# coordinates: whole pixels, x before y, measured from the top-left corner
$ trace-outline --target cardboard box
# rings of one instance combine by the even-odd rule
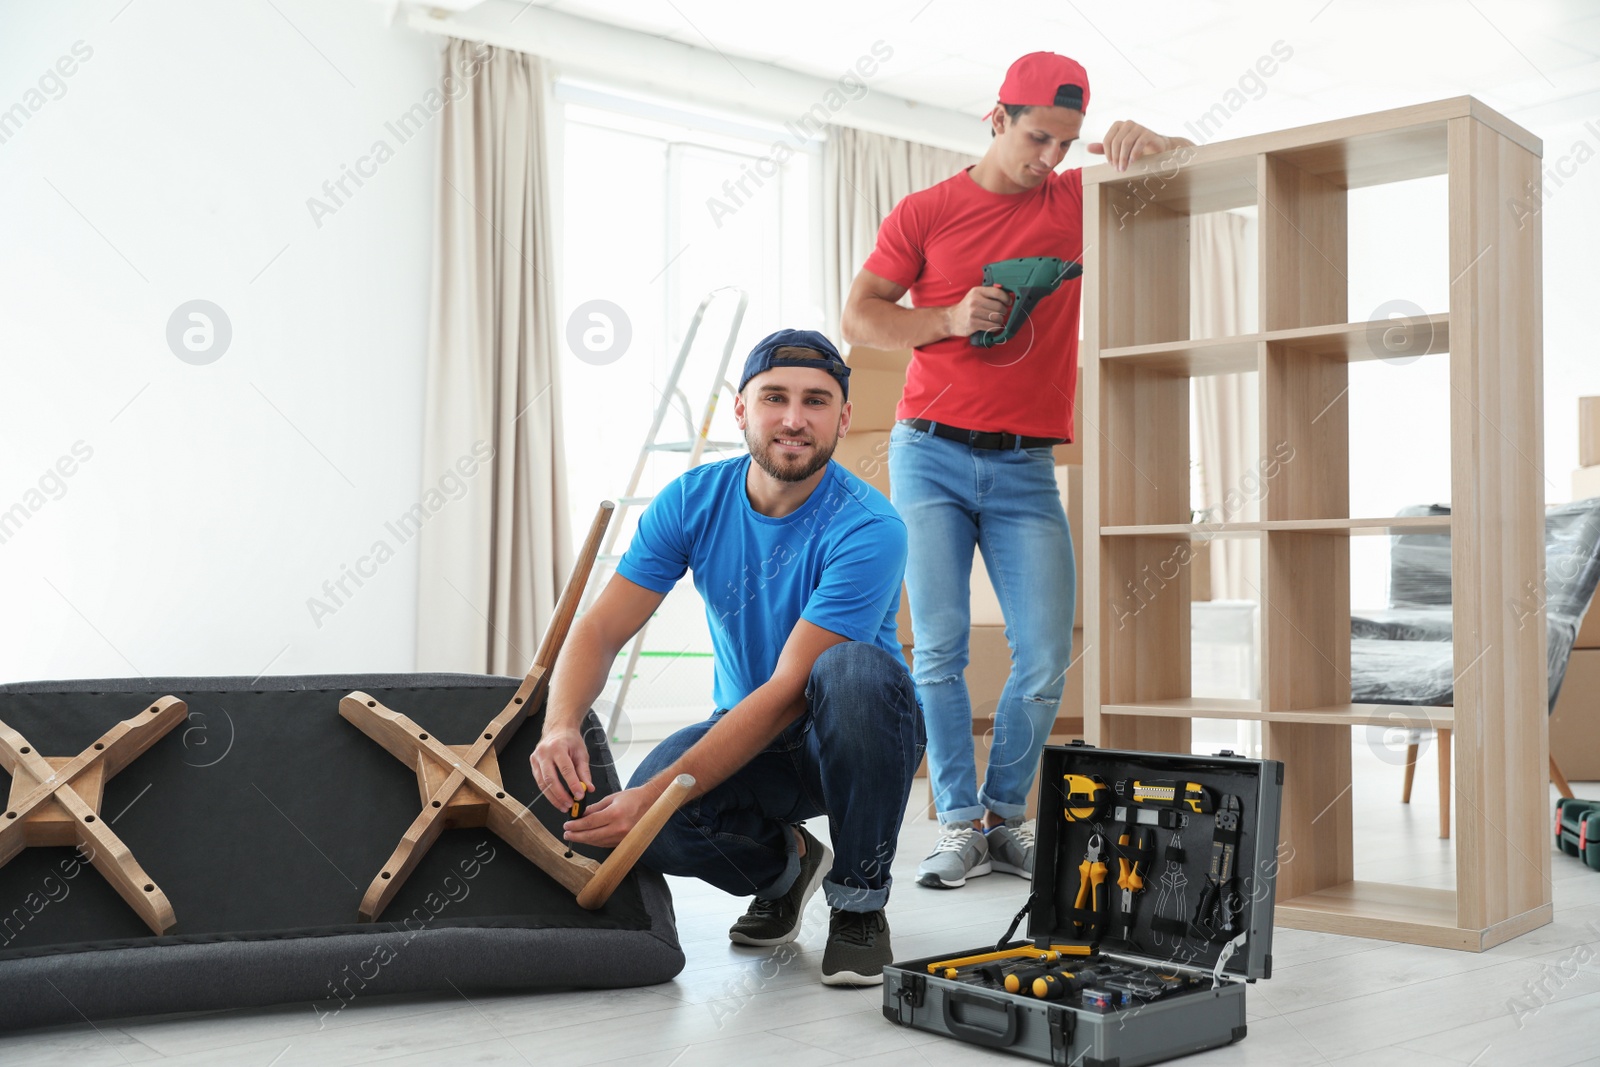
[[[1589,396],[1578,398],[1579,414],[1579,466],[1584,467],[1592,467],[1600,464],[1600,396]]]
[[[1584,466],[1574,470],[1572,477],[1572,497],[1574,501],[1600,497],[1600,466]]]
[[[889,496],[888,448],[890,434],[889,430],[861,431],[852,426],[850,432],[838,442],[833,457],[841,466],[878,489],[885,497]]]
[[[852,410],[850,431],[837,447],[834,459],[889,497],[888,436],[895,423],[895,409],[904,390],[906,372],[913,354],[910,349],[882,350],[853,345],[846,358],[851,368],[850,391]],[[1077,442],[1055,448],[1058,483],[1061,487],[1075,544],[1075,561],[1080,573],[1074,623],[1082,619],[1082,549],[1079,543],[1082,511],[1082,445]],[[1000,626],[1004,622],[979,554],[974,554],[972,623],[976,626]],[[912,639],[908,599],[903,592],[897,627],[900,640],[909,648]]]
[[[1549,723],[1549,747],[1559,767],[1570,781],[1600,781],[1600,649],[1577,649],[1572,652],[1559,697]]]
[[[888,351],[855,346],[850,349],[846,361],[850,368],[850,399],[852,410],[851,434],[861,431],[889,431],[895,423],[895,409],[904,391],[906,372],[913,354],[910,349]]]
[[[1600,649],[1600,610],[1592,600],[1589,608],[1584,616],[1575,640],[1574,650],[1595,649]]]
[[[971,628],[969,639],[969,664],[964,672],[973,713],[973,727],[975,738],[986,736],[991,729],[1001,691],[1009,676],[1012,658],[1002,625],[976,625]],[[1083,668],[1086,654],[1083,629],[1075,628],[1072,635],[1072,662],[1068,670],[1054,732],[1075,736],[1082,735],[1085,692]],[[905,649],[908,662],[914,666],[914,648],[906,640]],[[926,762],[917,772],[918,778],[926,775]]]
[[[1211,600],[1211,554],[1218,549],[1220,541],[1212,541],[1193,554],[1189,565],[1191,569],[1191,601],[1203,602]]]
[[[985,730],[992,726],[993,715],[998,706],[1001,691],[1010,674],[1011,656],[1003,626],[974,625],[969,640],[969,663],[965,672],[976,731],[980,722]],[[1076,720],[1079,730],[1084,712],[1084,677],[1085,645],[1083,629],[1075,628],[1072,633],[1072,662],[1068,669],[1057,719],[1057,730],[1066,729],[1069,720]]]
[[[852,434],[861,431],[891,430],[895,422],[895,409],[904,391],[906,372],[912,357],[912,349],[882,350],[853,345],[846,356],[846,362],[851,367],[850,394],[852,409]],[[1074,395],[1074,441],[1054,448],[1054,458],[1057,465],[1082,465],[1084,461],[1082,441],[1085,431],[1079,409],[1079,394]],[[1082,373],[1080,365],[1078,379],[1081,387]]]

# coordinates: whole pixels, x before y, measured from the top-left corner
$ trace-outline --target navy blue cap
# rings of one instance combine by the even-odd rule
[[[822,334],[813,330],[784,329],[770,334],[754,347],[747,358],[738,388],[741,393],[752,378],[774,367],[795,366],[827,371],[835,377],[841,388],[844,399],[848,400],[850,370],[833,344]],[[821,361],[775,356],[778,349],[791,346],[810,350],[822,357]]]

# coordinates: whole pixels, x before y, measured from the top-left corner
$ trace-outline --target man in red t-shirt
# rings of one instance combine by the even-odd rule
[[[1039,302],[1012,338],[990,349],[972,345],[970,335],[1003,326],[1011,299],[1002,288],[981,285],[984,265],[1017,257],[1082,258],[1082,171],[1054,172],[1080,131],[1089,97],[1088,75],[1077,61],[1037,51],[1011,65],[989,118],[993,139],[980,163],[900,201],[880,227],[876,247],[853,284],[842,315],[842,332],[849,342],[884,349],[915,348],[888,453],[892,502],[906,520],[909,544],[906,580],[913,625],[914,679],[927,722],[930,780],[942,832],[938,844],[918,870],[919,884],[949,888],[994,869],[1031,878],[1034,828],[1024,821],[1026,798],[1057,712],[1071,653],[1075,583],[1070,534],[1054,475],[1052,445],[1076,438],[1073,417],[1081,282],[1071,279]],[[1014,665],[996,710],[993,745],[983,785],[976,783],[970,700],[962,673],[968,660],[970,574],[974,549],[981,550],[1006,621]],[[1134,159],[1192,143],[1120,121],[1089,149],[1121,169]],[[913,308],[897,304],[909,290]]]

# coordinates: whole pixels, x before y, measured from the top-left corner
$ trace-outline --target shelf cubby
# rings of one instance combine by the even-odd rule
[[[1194,718],[1260,721],[1266,754],[1287,764],[1275,921],[1289,926],[1480,951],[1551,920],[1549,854],[1524,846],[1544,833],[1547,755],[1544,629],[1522,626],[1508,607],[1543,583],[1540,231],[1503,207],[1541,172],[1539,139],[1468,97],[1175,151],[1136,162],[1125,171],[1086,169],[1083,412],[1099,423],[1085,441],[1085,726],[1091,744],[1188,752]],[[1434,532],[1450,536],[1455,678],[1453,707],[1351,703],[1351,537]],[[1393,727],[1450,729],[1454,733],[1456,866],[1454,890],[1355,879],[1351,729]],[[1450,516],[1352,516],[1350,363],[1438,359],[1448,369]],[[1350,321],[1349,190],[1447,174],[1449,309],[1403,321]],[[1255,538],[1261,545],[1259,700],[1196,697],[1191,686],[1189,560],[1214,538]],[[1190,379],[1239,372],[1253,376],[1260,413],[1259,515],[1204,524],[1190,521]],[[1258,317],[1238,336],[1191,339],[1190,218],[1248,206],[1257,209]]]

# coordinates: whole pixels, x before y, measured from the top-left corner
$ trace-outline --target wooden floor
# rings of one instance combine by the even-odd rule
[[[695,882],[672,881],[688,966],[672,983],[644,989],[491,997],[359,998],[321,1029],[309,1006],[81,1024],[0,1038],[0,1064],[81,1066],[158,1062],[177,1065],[514,1064],[547,1067],[610,1063],[655,1067],[772,1064],[794,1067],[840,1063],[893,1067],[934,1067],[1026,1061],[894,1026],[880,1015],[881,991],[824,988],[817,978],[827,919],[818,895],[797,946],[774,950],[735,949],[725,931],[745,904]],[[1600,1061],[1600,874],[1559,853],[1553,859],[1555,923],[1480,955],[1282,929],[1275,933],[1273,978],[1248,989],[1249,1035],[1237,1045],[1182,1060],[1185,1065],[1361,1063],[1362,1067],[1517,1064],[1551,1067]],[[1409,808],[1398,804],[1401,772],[1358,744],[1356,754],[1357,878],[1449,885],[1453,861],[1451,844],[1438,840],[1434,759],[1425,755]],[[1025,898],[1025,882],[997,873],[950,892],[916,887],[914,869],[934,838],[934,826],[918,812],[903,828],[889,913],[897,959],[993,942]],[[1577,784],[1578,795],[1600,797],[1600,783]]]

